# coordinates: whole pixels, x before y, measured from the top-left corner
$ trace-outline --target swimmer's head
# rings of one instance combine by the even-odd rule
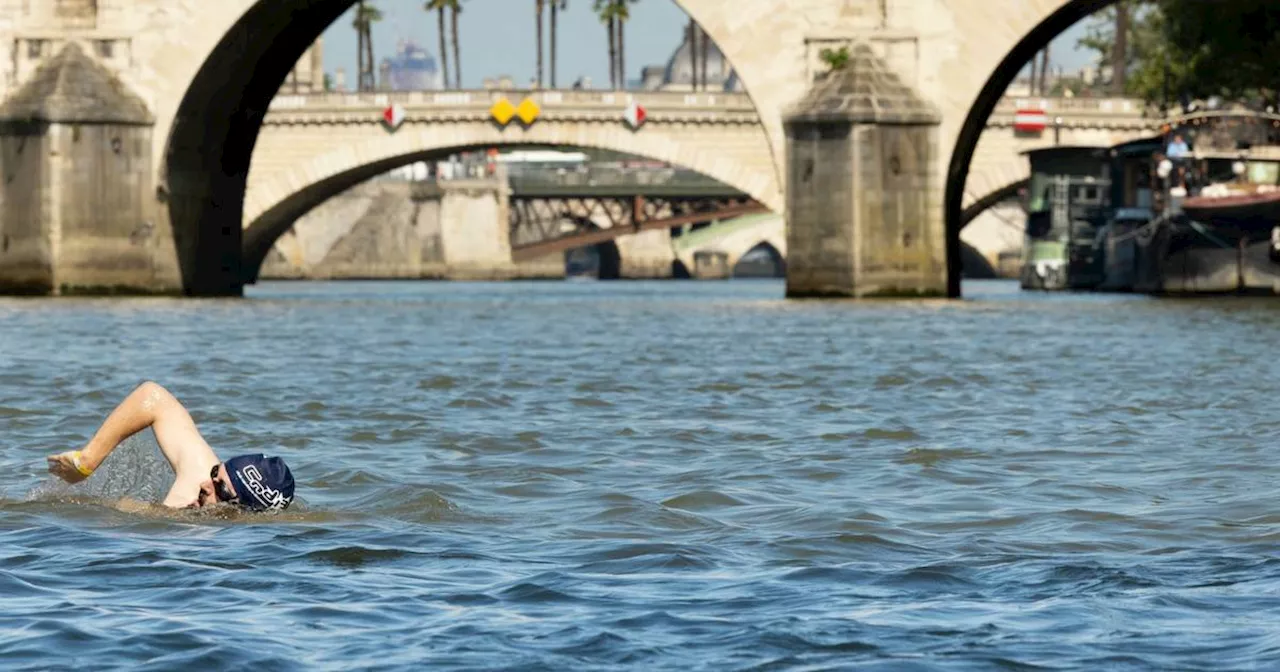
[[[236,504],[256,511],[283,510],[291,504],[294,498],[295,484],[290,469],[280,457],[267,458],[258,453],[231,458],[220,465],[220,475],[230,484],[232,492],[218,493],[217,488],[227,485],[216,480],[212,481],[218,501],[224,500],[226,495],[232,495]]]

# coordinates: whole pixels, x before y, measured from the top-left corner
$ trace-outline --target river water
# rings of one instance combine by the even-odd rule
[[[961,302],[787,302],[777,281],[712,283],[286,283],[256,285],[245,300],[0,300],[0,668],[261,669],[831,669],[1265,669],[1280,666],[1279,304],[1251,299],[1156,300],[1143,297],[1025,294],[1009,283],[970,283]],[[111,408],[143,378],[160,381],[186,403],[220,457],[260,451],[285,456],[297,477],[299,502],[282,516],[174,512],[125,504],[162,496],[169,474],[148,431],[124,443],[95,477],[75,487],[53,484],[42,457],[81,445]]]

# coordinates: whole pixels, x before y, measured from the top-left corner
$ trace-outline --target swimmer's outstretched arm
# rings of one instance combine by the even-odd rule
[[[148,381],[141,384],[116,407],[82,450],[67,452],[47,458],[49,471],[72,483],[84,480],[98,468],[121,442],[148,427],[152,427],[163,454],[176,474],[181,473],[185,464],[198,468],[218,460],[200,434],[187,410],[172,394],[156,383]]]

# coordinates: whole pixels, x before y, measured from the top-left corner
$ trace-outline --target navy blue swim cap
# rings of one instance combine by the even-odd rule
[[[261,453],[234,457],[224,462],[225,468],[238,496],[241,504],[255,510],[284,510],[293,501],[295,486],[291,471],[280,457],[265,458]]]

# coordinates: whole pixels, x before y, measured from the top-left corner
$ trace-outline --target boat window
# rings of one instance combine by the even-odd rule
[[[1042,173],[1036,173],[1032,175],[1029,191],[1027,209],[1030,212],[1040,212],[1048,209],[1050,201],[1052,185],[1052,176]]]
[[[1248,180],[1250,183],[1263,185],[1274,185],[1280,182],[1280,164],[1272,162],[1264,162],[1254,161],[1248,164],[1247,169]]]

